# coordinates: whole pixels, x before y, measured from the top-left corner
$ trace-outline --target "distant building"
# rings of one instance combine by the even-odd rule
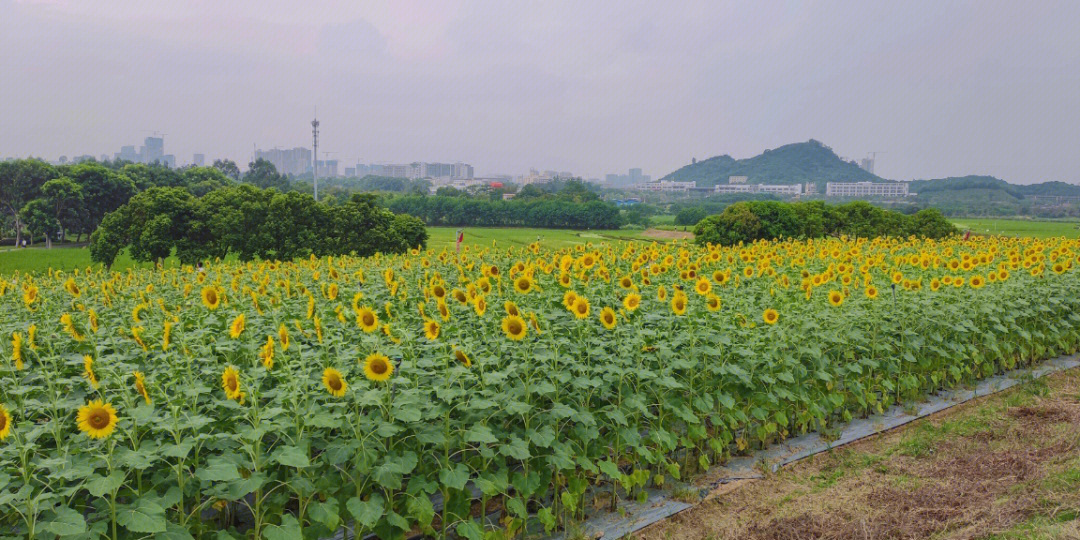
[[[746,184],[749,176],[729,176],[728,181],[729,184]]]
[[[859,164],[860,168],[872,174],[874,173],[875,159],[869,157],[860,160]]]
[[[472,179],[475,171],[471,165],[459,162],[455,163],[419,162],[414,162],[407,164],[371,165],[367,173],[398,178],[419,179],[423,178],[438,179]],[[357,166],[359,173],[361,166]]]
[[[657,192],[687,192],[697,186],[695,181],[684,182],[678,181],[662,181],[642,183],[638,185],[638,189],[642,191]]]
[[[804,192],[809,195],[812,194],[816,194],[818,190],[817,184],[813,182],[807,182],[804,186]]]
[[[263,159],[272,163],[280,174],[293,176],[305,174],[311,172],[311,163],[312,157],[311,150],[303,147],[298,147],[290,149],[257,150],[255,154],[256,160]],[[322,171],[318,176],[323,176]]]
[[[193,160],[192,162],[194,166],[199,167],[204,166],[205,162],[205,155],[200,153],[195,153],[193,156]]]
[[[316,163],[318,177],[323,178],[338,177],[338,160],[318,160]]]
[[[627,175],[611,174],[605,175],[605,183],[614,187],[618,187],[635,186],[651,182],[651,176],[643,174],[641,168],[630,168]]]
[[[800,184],[789,185],[765,184],[728,183],[730,184],[719,184],[715,186],[713,192],[717,194],[756,193],[765,193],[790,196],[800,196],[803,192],[803,186]]]
[[[163,137],[145,137],[144,144],[140,149],[140,153],[142,157],[142,163],[164,162],[164,141]]]
[[[909,185],[905,182],[828,182],[826,186],[826,196],[835,197],[886,197],[893,198],[909,196]]]
[[[124,161],[137,162],[135,163],[142,162],[141,156],[133,144],[127,146],[122,146],[120,152],[115,155],[115,159]]]

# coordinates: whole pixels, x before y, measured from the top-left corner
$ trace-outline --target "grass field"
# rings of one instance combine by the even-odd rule
[[[499,247],[521,247],[539,240],[542,246],[548,248],[560,248],[589,242],[598,243],[606,241],[633,240],[654,241],[642,235],[644,231],[634,230],[577,231],[573,230],[521,228],[464,228],[465,244],[480,247],[491,247],[493,242]],[[7,275],[16,272],[41,272],[50,269],[69,270],[73,268],[97,267],[91,262],[89,249],[84,246],[57,246],[51,249],[37,247],[22,249],[8,248],[0,249],[0,275]],[[437,250],[454,248],[456,227],[429,227],[429,248]],[[130,268],[150,268],[152,264],[136,262],[122,252],[113,267],[116,271]],[[168,268],[179,263],[174,257],[164,261]]]
[[[1080,221],[1043,221],[1016,219],[959,218],[950,220],[962,230],[970,230],[975,233],[982,234],[997,234],[1009,236],[1028,236],[1042,238],[1061,236],[1073,238],[1080,236]]]

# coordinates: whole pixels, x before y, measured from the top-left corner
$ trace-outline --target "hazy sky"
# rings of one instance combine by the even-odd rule
[[[555,1],[434,2],[401,0],[383,2],[153,1],[0,1],[0,156],[110,154],[156,131],[166,133],[166,150],[185,163],[195,151],[248,163],[254,144],[261,148],[310,146],[310,123],[316,105],[322,125],[320,148],[343,162],[467,161],[480,173],[522,173],[532,166],[597,177],[637,166],[658,177],[690,161],[724,153],[741,159],[789,142],[819,139],[851,159],[879,150],[877,173],[896,180],[987,173],[1018,183],[1058,180],[1080,183],[1080,1],[950,2],[633,2]]]

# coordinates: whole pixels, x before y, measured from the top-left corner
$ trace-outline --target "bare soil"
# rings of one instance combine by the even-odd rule
[[[694,538],[727,539],[877,539],[1080,538],[1080,370],[1071,370],[954,408],[896,430],[802,461],[764,479],[720,487],[697,506],[636,534],[635,539]]]
[[[687,231],[680,231],[651,228],[642,232],[642,237],[669,240],[676,239],[690,239],[694,238],[694,233]]]

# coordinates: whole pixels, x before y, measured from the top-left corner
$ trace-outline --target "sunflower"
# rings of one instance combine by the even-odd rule
[[[243,332],[246,326],[246,317],[242,312],[230,323],[229,330],[229,334],[232,339],[237,339]]]
[[[572,310],[575,302],[577,298],[577,294],[571,290],[567,290],[563,297],[563,304],[568,310]]]
[[[363,360],[363,366],[365,377],[370,380],[379,382],[388,380],[394,372],[394,366],[387,356],[378,353],[372,353]]]
[[[1060,274],[1064,273],[1066,269],[1065,265],[1059,262],[1055,263],[1052,267],[1052,271],[1056,274]]]
[[[222,375],[222,386],[228,399],[236,400],[239,401],[242,395],[241,388],[241,384],[239,378],[239,372],[234,366],[229,366],[224,371]]]
[[[140,371],[135,371],[134,374],[135,382],[135,386],[137,391],[143,398],[147,405],[151,405],[152,401],[148,394],[147,388],[146,387],[144,374]]]
[[[471,367],[471,361],[468,355],[462,350],[455,347],[454,350],[454,357],[456,361],[460,363],[466,367]]]
[[[874,285],[869,285],[865,290],[865,294],[868,299],[875,299],[878,297],[879,293],[878,289]]]
[[[588,300],[583,296],[576,296],[573,306],[571,310],[577,319],[584,319],[590,315],[590,305]]]
[[[324,370],[322,377],[322,383],[330,394],[335,397],[340,397],[344,395],[348,386],[343,377],[342,373],[339,370],[329,367]]]
[[[514,280],[514,290],[519,293],[525,294],[531,291],[534,285],[532,279],[527,275],[522,275]]]
[[[274,364],[275,345],[273,336],[267,336],[267,342],[259,349],[259,357],[262,364],[267,370],[272,369]],[[317,326],[317,332],[319,331]]]
[[[513,315],[509,315],[503,319],[501,326],[505,335],[512,340],[517,341],[522,340],[526,335],[527,331],[526,322],[519,316]]]
[[[714,294],[708,294],[706,301],[706,306],[709,311],[714,312],[719,310],[721,306],[721,301],[719,297]]]
[[[11,415],[5,405],[0,404],[0,441],[6,439],[10,434],[12,423]]]
[[[24,289],[23,300],[25,306],[32,311],[35,309],[34,304],[39,298],[38,294],[39,290],[37,286],[33,285],[30,285]]]
[[[483,296],[477,296],[473,304],[474,310],[478,316],[483,316],[486,311],[487,305],[486,301]]]
[[[613,309],[609,307],[604,307],[599,314],[600,321],[605,328],[609,329],[613,329],[616,325],[617,320],[616,315]]]
[[[278,342],[280,343],[282,351],[288,350],[290,343],[290,337],[287,328],[284,323],[280,323],[278,331]]]
[[[440,284],[435,284],[431,289],[432,295],[439,299],[443,299],[446,295],[446,290],[444,286]]]
[[[638,309],[640,305],[641,300],[641,296],[635,293],[631,293],[624,298],[623,303],[624,308],[628,311],[632,312]]]
[[[63,313],[61,317],[60,321],[64,328],[64,331],[71,335],[74,340],[79,342],[84,341],[85,337],[76,329],[72,316],[68,313]]]
[[[686,296],[682,294],[677,294],[673,296],[671,303],[671,308],[673,313],[680,316],[685,314],[687,309],[687,304],[688,304]]]
[[[779,318],[779,314],[777,310],[770,308],[763,311],[763,321],[768,324],[772,325],[777,323]]]
[[[23,344],[23,340],[21,334],[17,332],[13,332],[12,335],[13,358],[17,370],[21,370],[24,368],[22,344]]]
[[[828,299],[829,303],[833,306],[841,306],[844,300],[844,295],[839,291],[833,290],[828,293]]]
[[[662,284],[658,289],[657,294],[657,298],[661,301],[665,301],[667,297],[667,292],[664,286]]]
[[[369,333],[374,332],[379,326],[379,322],[378,315],[369,306],[362,306],[357,311],[357,324],[364,332]]]
[[[171,334],[174,323],[171,321],[166,321],[163,325],[162,346],[162,350],[167,352],[171,343]]]
[[[559,276],[558,281],[559,285],[565,288],[570,286],[572,282],[572,279],[569,273],[561,272]]]
[[[708,280],[704,279],[699,279],[695,285],[695,291],[700,295],[708,295],[711,291],[711,284]]]
[[[632,278],[629,276],[624,276],[618,280],[619,286],[624,289],[632,289],[634,284]]]
[[[87,405],[80,407],[77,414],[77,422],[79,430],[86,433],[90,438],[103,438],[109,436],[115,429],[117,422],[117,418],[116,411],[111,404],[105,403],[101,400],[94,400],[87,403]]]
[[[424,323],[423,327],[425,336],[429,340],[435,341],[439,336],[441,328],[438,322],[432,319],[427,319]]]
[[[986,284],[985,279],[980,275],[972,276],[969,283],[972,288],[977,289],[981,289]]]
[[[83,359],[84,361],[84,371],[83,375],[90,383],[95,390],[100,386],[93,368],[93,357],[89,355],[84,355]]]
[[[202,302],[208,309],[215,310],[220,306],[221,298],[220,291],[215,286],[209,286],[202,288],[201,293]]]
[[[517,305],[512,301],[508,301],[504,303],[504,308],[507,314],[511,316],[520,316],[520,311]]]
[[[938,291],[943,283],[937,278],[933,278],[930,283],[930,287],[932,291]]]

